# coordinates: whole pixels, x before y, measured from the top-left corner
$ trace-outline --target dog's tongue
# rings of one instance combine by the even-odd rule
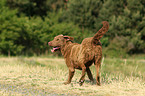
[[[58,47],[54,48],[51,50],[52,53],[56,51],[56,50],[60,48]]]
[[[53,49],[51,51],[52,53],[55,52]]]

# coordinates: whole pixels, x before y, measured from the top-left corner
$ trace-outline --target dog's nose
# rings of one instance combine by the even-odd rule
[[[51,46],[51,42],[48,42],[48,45]]]

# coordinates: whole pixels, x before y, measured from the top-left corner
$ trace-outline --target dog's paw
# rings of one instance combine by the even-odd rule
[[[80,80],[79,83],[80,86],[82,86],[84,82],[84,80]]]
[[[64,82],[63,84],[68,85],[66,84],[70,84],[70,82]]]
[[[97,84],[98,86],[102,86],[101,85],[98,81]]]

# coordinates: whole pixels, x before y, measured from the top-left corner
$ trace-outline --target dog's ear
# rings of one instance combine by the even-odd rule
[[[67,41],[71,40],[72,42],[74,38],[69,36],[63,36],[65,40],[66,39]]]

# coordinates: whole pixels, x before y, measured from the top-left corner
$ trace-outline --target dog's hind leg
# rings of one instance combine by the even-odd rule
[[[64,83],[65,85],[71,83],[71,81],[73,77],[75,72],[74,68],[70,67],[69,69],[69,73],[68,80],[65,82]]]
[[[101,86],[100,85],[100,80],[99,71],[101,64],[101,60],[102,56],[98,56],[94,64],[95,64],[96,72],[96,79],[97,85]]]
[[[88,68],[86,69],[88,77],[93,84],[94,81],[90,68]]]

